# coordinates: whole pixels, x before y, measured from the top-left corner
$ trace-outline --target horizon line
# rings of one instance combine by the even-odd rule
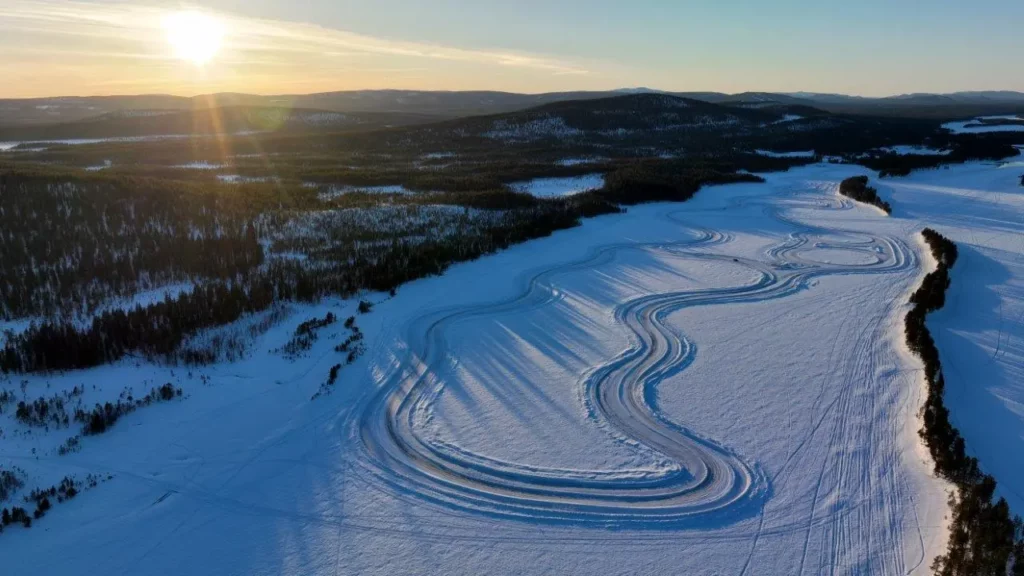
[[[200,92],[192,94],[164,92],[109,93],[99,94],[66,94],[10,97],[0,96],[1,101],[21,101],[54,99],[97,98],[165,97],[187,99],[233,95],[265,97],[296,97],[367,92],[415,92],[439,94],[448,93],[489,93],[530,96],[577,93],[590,94],[621,92],[627,93],[640,91],[673,95],[698,94],[717,94],[725,96],[737,96],[745,94],[765,94],[786,96],[798,98],[809,96],[836,96],[872,100],[916,96],[949,96],[967,94],[991,93],[1024,94],[1024,91],[1008,89],[989,89],[961,90],[949,92],[908,92],[876,96],[838,92],[826,92],[799,90],[787,91],[747,90],[740,92],[725,92],[717,90],[668,90],[644,87],[621,87],[605,89],[579,89],[527,92],[481,88],[455,89],[377,88],[344,89],[308,92],[242,92],[238,91]]]

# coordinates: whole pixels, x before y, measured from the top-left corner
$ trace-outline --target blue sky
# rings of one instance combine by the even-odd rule
[[[72,89],[82,93],[168,92],[189,94],[212,91],[289,92],[368,88],[493,89],[529,92],[645,86],[676,90],[744,91],[748,90],[837,92],[872,95],[927,91],[1002,89],[1024,90],[1024,75],[1016,73],[1024,47],[1024,2],[1007,0],[950,1],[872,0],[680,1],[540,0],[381,0],[356,2],[349,0],[216,0],[185,4],[121,1],[5,0],[0,6],[0,52],[12,56],[0,64],[0,73],[23,82],[0,87],[0,96],[50,95]],[[197,10],[227,22],[224,53],[197,70],[174,60],[158,34],[162,11]],[[252,34],[253,22],[289,33]],[[131,59],[125,54],[145,54],[146,59]]]

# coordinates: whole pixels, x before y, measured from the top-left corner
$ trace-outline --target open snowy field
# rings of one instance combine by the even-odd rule
[[[66,456],[56,451],[74,431],[25,429],[8,412],[0,416],[0,462],[25,469],[27,486],[49,486],[68,474],[110,477],[78,498],[61,504],[30,529],[11,527],[0,536],[0,554],[13,573],[54,574],[924,574],[945,543],[946,486],[935,478],[916,433],[923,389],[918,362],[903,347],[902,324],[907,298],[931,265],[916,235],[930,225],[961,246],[949,302],[930,322],[946,368],[953,420],[1017,511],[1024,511],[1024,463],[1014,456],[1024,449],[1024,199],[1019,168],[974,164],[912,174],[903,179],[872,182],[893,206],[893,218],[837,195],[840,179],[868,171],[854,166],[818,165],[767,176],[768,183],[708,187],[687,203],[638,206],[449,270],[444,276],[409,283],[393,298],[373,294],[374,311],[356,318],[365,336],[366,355],[343,369],[332,392],[311,400],[340,356],[333,350],[346,331],[329,325],[307,354],[289,361],[278,352],[301,322],[330,311],[342,318],[355,313],[356,302],[328,300],[317,306],[293,306],[289,317],[260,337],[249,360],[192,370],[128,362],[83,372],[5,381],[1,389],[35,397],[82,387],[88,404],[115,399],[127,385],[141,392],[169,381],[182,388],[188,398],[143,408]]]

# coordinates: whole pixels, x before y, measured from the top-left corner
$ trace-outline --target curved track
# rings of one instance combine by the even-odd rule
[[[671,419],[659,409],[656,390],[661,381],[686,369],[698,353],[694,342],[665,323],[668,315],[686,308],[781,299],[804,288],[817,277],[844,274],[886,274],[915,266],[914,252],[898,239],[817,228],[789,218],[772,203],[764,203],[764,213],[796,230],[783,242],[766,250],[763,261],[735,258],[707,251],[711,246],[728,244],[732,237],[710,230],[688,229],[691,237],[675,243],[609,245],[582,261],[534,273],[521,294],[504,302],[443,310],[423,316],[408,326],[406,356],[386,377],[379,393],[369,400],[355,426],[365,450],[359,464],[390,490],[449,508],[497,517],[600,526],[658,527],[729,522],[756,513],[771,493],[770,481],[757,465],[722,443]],[[446,384],[433,369],[447,362],[446,334],[457,321],[544,306],[564,297],[551,283],[553,276],[610,262],[618,251],[657,250],[690,260],[718,261],[750,270],[756,281],[733,287],[648,294],[623,303],[615,311],[616,320],[629,332],[629,349],[590,371],[578,383],[588,419],[618,441],[643,445],[673,463],[666,471],[587,471],[536,467],[496,460],[421,436],[416,421],[429,414]],[[848,200],[796,196],[785,201],[791,206],[824,210],[850,209]],[[825,264],[805,255],[816,248],[858,254],[857,264]]]

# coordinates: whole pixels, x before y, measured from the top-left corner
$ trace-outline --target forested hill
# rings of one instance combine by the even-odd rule
[[[0,127],[0,141],[32,141],[153,136],[230,134],[250,132],[337,132],[356,129],[366,130],[438,121],[437,117],[418,114],[396,113],[343,113],[324,110],[265,106],[231,106],[180,111],[155,109],[120,111],[105,114],[96,118],[67,123]]]
[[[645,93],[624,95],[607,98],[554,103],[518,112],[461,119],[408,131],[423,137],[428,134],[448,140],[474,139],[511,144],[547,141],[613,141],[617,146],[635,139],[646,144],[677,140],[692,136],[711,133],[721,136],[773,130],[787,124],[806,130],[830,121],[827,114],[817,111],[811,119],[792,112],[786,105],[761,108],[729,106],[662,94]]]

